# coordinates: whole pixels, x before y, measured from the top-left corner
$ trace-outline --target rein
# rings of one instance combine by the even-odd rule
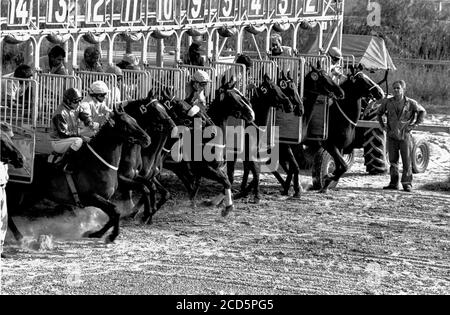
[[[348,122],[355,127],[357,126],[357,123],[353,122],[345,113],[340,106],[337,100],[337,99],[334,98],[334,102],[341,113]]]
[[[105,165],[109,168],[115,171],[118,171],[119,167],[115,167],[110,164],[103,159],[100,155],[96,153],[94,149],[88,144],[87,145],[88,149],[93,153],[95,157],[96,157]]]

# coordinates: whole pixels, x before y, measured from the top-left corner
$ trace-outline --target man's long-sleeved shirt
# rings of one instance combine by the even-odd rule
[[[412,125],[417,125],[422,123],[426,114],[426,110],[416,101],[405,96],[402,100],[398,101],[393,98],[384,99],[378,110],[378,119],[381,125],[384,126],[382,118],[385,114],[387,117],[387,124],[386,128],[388,137],[397,140],[404,140]]]

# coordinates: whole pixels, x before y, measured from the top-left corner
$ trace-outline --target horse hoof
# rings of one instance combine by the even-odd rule
[[[244,193],[240,192],[236,194],[233,196],[233,199],[237,200],[240,199],[246,198],[248,195]]]
[[[282,191],[281,194],[283,196],[287,196],[290,194],[286,191]]]
[[[107,238],[106,236],[105,243],[106,244],[110,244],[114,243],[114,242],[117,237],[117,235],[110,234]]]
[[[261,200],[260,197],[255,197],[253,201],[253,204],[257,204],[256,205],[260,204]]]
[[[295,192],[297,193],[294,193],[293,198],[296,199],[300,199],[301,195],[299,192]]]
[[[221,213],[222,217],[226,217],[231,211],[234,211],[234,205],[230,205],[230,206],[225,207],[222,211]]]
[[[86,231],[88,232],[83,233],[82,236],[84,238],[99,238],[102,236],[97,233],[99,232]]]
[[[213,202],[210,200],[206,200],[202,202],[202,205],[206,207],[210,207],[214,206]]]

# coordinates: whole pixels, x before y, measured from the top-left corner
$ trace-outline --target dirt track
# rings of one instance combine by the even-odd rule
[[[446,135],[424,135],[430,142],[432,149],[432,161],[426,174],[415,175],[415,192],[411,194],[400,192],[388,192],[380,189],[389,181],[389,176],[368,176],[364,174],[361,152],[357,157],[357,163],[336,189],[325,196],[314,192],[306,192],[299,201],[278,195],[280,188],[272,176],[263,176],[264,197],[262,203],[256,206],[246,201],[238,201],[236,211],[223,220],[218,208],[190,207],[182,186],[173,178],[165,176],[174,194],[173,200],[155,217],[153,226],[141,226],[134,222],[122,223],[121,234],[115,244],[106,245],[101,241],[78,239],[82,232],[93,228],[105,218],[95,209],[77,211],[77,216],[33,221],[17,218],[18,227],[30,236],[24,245],[11,244],[6,247],[11,258],[2,261],[2,292],[8,294],[450,294],[450,192],[429,192],[422,185],[447,180],[450,173],[450,137]],[[47,247],[32,241],[32,237],[54,234],[55,238]],[[214,184],[204,183],[200,198],[210,198],[217,191]],[[302,179],[305,186],[311,180],[305,174]]]

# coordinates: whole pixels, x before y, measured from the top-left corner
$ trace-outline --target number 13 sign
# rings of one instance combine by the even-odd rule
[[[13,26],[17,26],[26,25],[29,23],[32,16],[33,6],[33,0],[9,0],[8,6],[8,23]]]
[[[68,18],[69,2],[71,0],[48,0],[47,5],[47,13],[46,20],[48,24],[63,24],[68,22]]]

